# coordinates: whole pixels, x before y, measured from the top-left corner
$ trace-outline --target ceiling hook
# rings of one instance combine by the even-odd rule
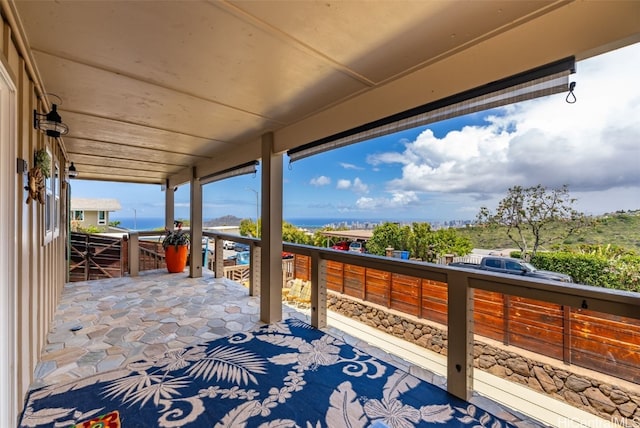
[[[565,101],[570,104],[574,104],[577,100],[576,95],[575,97],[574,90],[576,85],[575,81],[569,83],[569,92],[566,97]]]

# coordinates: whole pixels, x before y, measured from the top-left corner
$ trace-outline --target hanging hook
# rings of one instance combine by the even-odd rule
[[[59,101],[59,102],[55,104],[59,105],[62,105],[63,103],[63,101],[61,97],[56,94],[47,92],[47,93],[44,94],[47,95],[52,96],[58,99]]]
[[[576,87],[576,82],[574,81],[569,83],[569,92],[566,97],[565,101],[570,104],[576,103],[577,99],[574,93],[575,85]]]

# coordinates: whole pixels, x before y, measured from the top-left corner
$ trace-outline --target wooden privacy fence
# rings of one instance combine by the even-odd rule
[[[559,360],[612,375],[640,384],[640,326],[636,319],[605,314],[581,308],[570,307],[519,297],[476,289],[474,293],[474,333],[489,338]],[[447,284],[333,261],[327,261],[326,275],[327,289],[333,291],[402,312],[416,317],[447,325]],[[308,281],[311,277],[309,257],[296,255],[295,261],[296,277]]]

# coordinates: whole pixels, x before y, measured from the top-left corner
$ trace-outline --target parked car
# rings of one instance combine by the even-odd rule
[[[337,250],[348,251],[349,249],[349,242],[347,241],[342,241],[337,243],[331,247],[332,249]]]
[[[358,241],[354,241],[349,244],[349,251],[354,252],[364,253],[365,251],[365,249],[363,243]]]
[[[233,241],[225,240],[223,242],[223,248],[229,250],[233,250],[235,245],[235,244]]]
[[[236,265],[248,265],[250,260],[250,252],[248,251],[241,251],[236,254]]]
[[[248,244],[240,243],[241,242],[236,242],[234,245],[233,249],[237,252],[249,251],[249,249],[250,249]]]
[[[213,255],[214,251],[214,245],[210,242],[209,242],[208,238],[204,237],[203,239],[202,237],[202,247],[204,252],[205,248],[207,250],[209,255]]]
[[[531,264],[519,259],[504,257],[484,256],[479,264],[459,262],[449,264],[448,266],[483,270],[493,272],[513,274],[537,278],[566,282],[573,282],[571,276],[561,273],[537,269]]]

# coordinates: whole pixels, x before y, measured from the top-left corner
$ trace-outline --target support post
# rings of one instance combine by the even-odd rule
[[[273,132],[262,135],[262,153],[261,186],[262,202],[261,206],[262,230],[261,234],[262,250],[262,262],[260,266],[260,320],[266,323],[278,322],[282,319],[282,235],[282,218],[283,166],[282,154],[277,154],[273,152],[274,141]]]
[[[214,258],[215,262],[214,266],[215,278],[224,278],[224,240],[216,236],[215,240],[214,251]]]
[[[447,334],[448,342],[447,365],[447,391],[452,394],[464,400],[469,400],[471,397],[473,381],[473,357],[472,353],[473,347],[473,290],[467,287],[466,275],[452,271],[448,276],[448,330]]]
[[[129,275],[133,277],[138,276],[139,272],[139,237],[138,232],[130,232],[129,235],[128,247],[129,267]]]
[[[191,245],[189,269],[189,277],[194,278],[198,278],[202,277],[202,266],[203,262],[202,249],[202,226],[203,222],[202,209],[202,186],[199,179],[196,176],[196,170],[194,166],[192,177],[190,183],[190,232]]]
[[[175,205],[175,193],[174,188],[169,186],[168,179],[165,192],[165,228],[172,231],[174,230],[175,210],[174,203]]]
[[[327,327],[327,292],[326,269],[326,260],[320,259],[318,253],[314,252],[311,257],[311,284],[312,288],[311,297],[311,322],[312,326],[319,329]]]
[[[250,272],[249,295],[252,296],[257,297],[261,295],[261,288],[260,284],[261,268],[262,253],[261,248],[256,245],[252,244],[251,247],[250,258],[251,256],[250,267]]]

